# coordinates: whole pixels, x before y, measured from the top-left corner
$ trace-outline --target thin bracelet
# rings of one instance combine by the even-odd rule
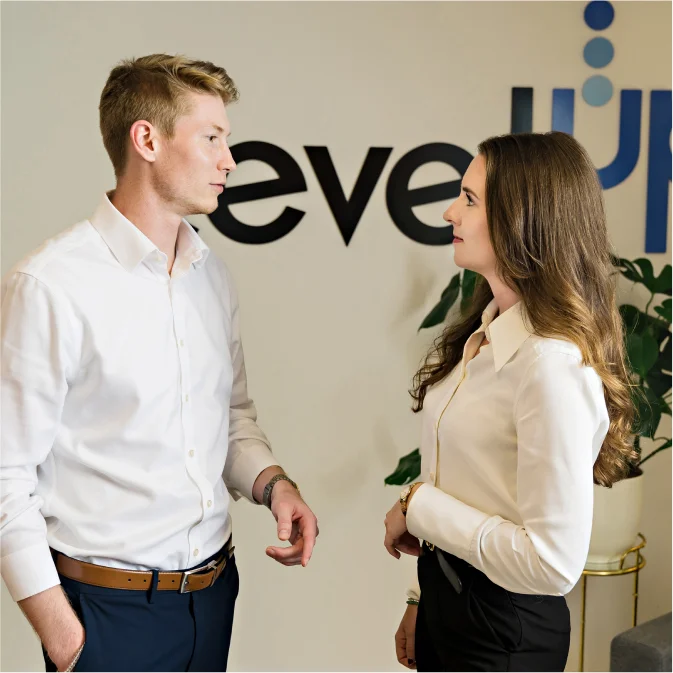
[[[417,606],[419,605],[419,601],[415,599],[411,598],[408,598],[406,602],[407,605],[412,605]]]
[[[73,659],[68,667],[66,668],[64,673],[68,673],[72,672],[78,662],[80,658],[85,645],[85,643],[83,643],[75,654]]]

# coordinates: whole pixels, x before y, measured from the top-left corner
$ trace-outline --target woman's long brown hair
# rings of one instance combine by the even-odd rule
[[[578,345],[584,364],[593,367],[602,380],[610,423],[608,432],[594,467],[594,482],[608,487],[626,475],[637,456],[632,448],[631,434],[634,412],[630,391],[630,379],[625,360],[623,328],[616,301],[616,288],[601,187],[596,170],[583,147],[572,136],[553,131],[546,134],[521,133],[490,138],[480,144],[479,151],[486,163],[486,207],[490,238],[495,253],[500,278],[521,297],[534,331],[539,336],[563,339]],[[493,297],[488,283],[481,277],[468,310],[437,339],[414,379],[414,411],[420,411],[428,388],[445,378],[461,360],[465,341],[480,326],[482,313]]]

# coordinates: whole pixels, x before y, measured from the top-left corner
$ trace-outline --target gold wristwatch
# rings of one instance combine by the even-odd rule
[[[402,490],[399,498],[403,515],[406,516],[407,514],[408,499],[413,487],[423,482],[415,482],[408,485]]]

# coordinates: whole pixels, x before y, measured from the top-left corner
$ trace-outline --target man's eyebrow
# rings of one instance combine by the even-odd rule
[[[224,133],[224,129],[218,125],[217,124],[213,124],[210,126],[220,133]],[[231,135],[231,131],[230,131],[224,135],[227,137]]]

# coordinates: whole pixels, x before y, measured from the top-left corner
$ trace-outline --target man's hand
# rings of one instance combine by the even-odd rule
[[[285,480],[279,480],[275,484],[271,493],[271,510],[277,522],[278,539],[282,541],[287,541],[291,542],[291,547],[277,547],[271,546],[266,549],[267,555],[282,564],[288,566],[300,564],[305,567],[310,560],[317,536],[319,534],[316,517],[293,486]],[[257,502],[262,503],[262,495],[265,487],[273,476],[284,473],[280,466],[271,466],[260,473],[253,486],[253,497]]]
[[[306,567],[311,557],[318,533],[319,534],[316,517],[294,487],[286,481],[281,480],[275,484],[271,495],[271,510],[277,522],[278,539],[282,541],[289,541],[292,546],[288,547],[279,547],[271,546],[266,549],[267,555],[282,564],[287,566],[300,565]]]
[[[406,518],[402,512],[401,505],[399,499],[387,514],[384,522],[386,530],[384,541],[384,545],[389,553],[398,560],[401,556],[400,552],[415,556],[420,556],[420,545],[419,540],[408,532],[406,522]]]
[[[84,642],[85,638],[84,629],[63,591],[59,585],[18,602],[18,604],[39,636],[49,657],[56,666],[58,671],[65,671],[72,662],[77,652]]]
[[[410,669],[416,669],[415,654],[415,633],[418,610],[418,606],[414,605],[408,605],[395,636],[396,655],[399,662],[404,666]]]

